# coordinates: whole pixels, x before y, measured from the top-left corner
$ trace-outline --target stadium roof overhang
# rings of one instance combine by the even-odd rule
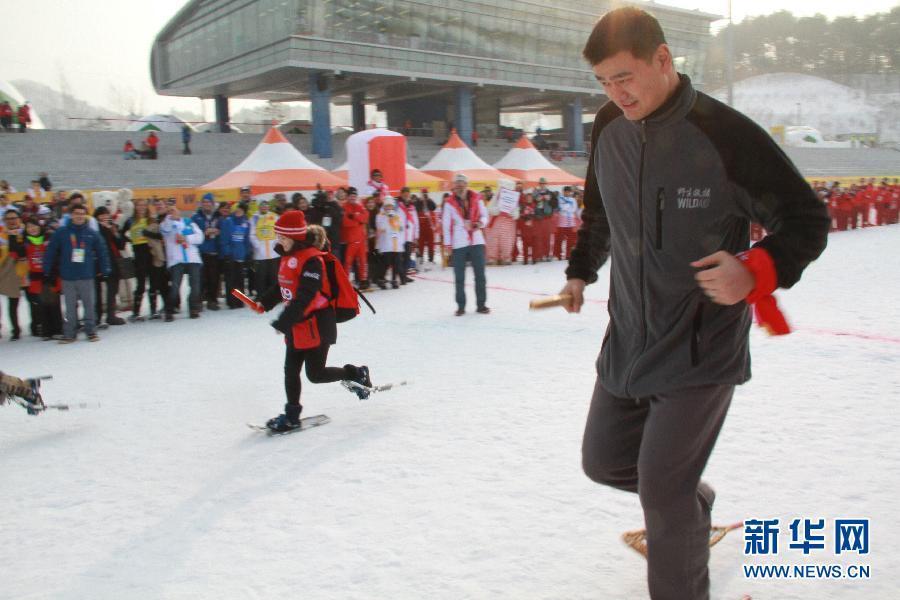
[[[531,83],[505,82],[474,77],[437,75],[426,73],[391,72],[382,68],[365,69],[352,65],[315,64],[287,61],[280,64],[244,71],[232,76],[213,76],[202,82],[173,82],[169,85],[157,86],[158,91],[167,95],[210,98],[221,95],[230,98],[265,100],[280,102],[306,101],[310,99],[311,75],[316,74],[329,89],[332,103],[339,105],[350,104],[355,94],[363,94],[366,103],[380,106],[394,102],[443,96],[451,97],[460,85],[473,86],[480,101],[495,100],[503,111],[552,113],[558,111],[575,96],[581,97],[586,110],[600,106],[606,99],[599,87],[554,86]]]
[[[156,38],[151,55],[151,77],[159,94],[208,98],[217,96],[276,101],[305,101],[310,99],[311,75],[318,74],[327,84],[333,104],[349,104],[356,93],[364,93],[366,103],[382,105],[397,101],[448,95],[461,85],[474,86],[478,100],[495,99],[502,110],[556,112],[575,97],[580,97],[586,111],[606,100],[588,69],[495,59],[406,48],[386,47],[376,44],[336,40],[306,35],[293,35],[201,68],[174,79],[165,80],[158,58],[166,41],[176,34],[183,24],[211,9],[201,0],[191,0],[175,15]],[[655,9],[687,14],[702,20],[716,20],[716,15],[655,5]]]

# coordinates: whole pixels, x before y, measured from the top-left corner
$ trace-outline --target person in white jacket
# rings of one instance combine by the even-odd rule
[[[454,192],[443,201],[442,211],[443,243],[447,252],[453,252],[451,261],[454,270],[457,310],[456,317],[465,314],[466,299],[465,290],[465,268],[468,261],[472,264],[475,280],[477,313],[488,314],[491,310],[486,306],[485,241],[483,231],[488,222],[488,212],[480,195],[468,188],[468,178],[461,173],[454,176]]]
[[[500,201],[505,195],[511,193],[501,188],[498,193],[492,197],[488,205],[488,211],[490,218],[489,227],[485,230],[487,262],[489,264],[507,265],[511,264],[513,251],[516,241],[516,225],[520,211],[518,202],[511,208],[507,205],[503,205]]]
[[[414,281],[408,277],[407,271],[411,268],[411,256],[419,237],[419,221],[418,214],[413,201],[410,196],[410,189],[407,187],[403,187],[398,200],[398,210],[403,213],[405,220],[405,240],[402,260],[401,285]]]
[[[204,234],[191,219],[182,218],[176,206],[168,206],[168,214],[160,224],[160,232],[163,237],[166,253],[166,262],[171,282],[168,301],[165,310],[165,322],[172,322],[175,309],[180,303],[180,291],[183,274],[187,273],[190,287],[189,300],[189,313],[191,319],[200,317],[201,301],[201,274],[202,260],[199,249],[204,240]]]
[[[376,249],[381,254],[384,267],[384,277],[389,267],[391,270],[391,285],[396,290],[399,286],[400,274],[406,236],[406,219],[402,210],[397,210],[395,201],[389,197],[385,197],[380,211],[376,218]],[[376,282],[381,289],[386,289],[386,281],[382,279]]]
[[[563,254],[562,248],[564,241],[566,246],[565,256],[565,260],[569,260],[573,248],[577,240],[577,233],[579,210],[577,199],[573,195],[573,188],[570,186],[565,186],[562,193],[558,199],[558,203],[559,211],[557,215],[557,225],[555,235],[555,255],[558,260],[563,260]]]
[[[277,286],[277,279],[280,262],[280,257],[274,250],[276,243],[275,225],[278,215],[269,210],[269,201],[264,200],[259,203],[259,212],[250,219],[250,239],[253,250],[255,285],[256,292],[260,296],[273,287]]]

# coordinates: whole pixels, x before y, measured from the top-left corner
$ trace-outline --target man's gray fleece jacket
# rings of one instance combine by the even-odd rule
[[[788,288],[798,281],[804,268],[825,249],[830,220],[825,207],[771,137],[747,117],[693,88],[684,74],[676,92],[663,106],[642,121],[628,121],[612,101],[602,106],[595,118],[584,199],[583,223],[565,275],[595,283],[598,269],[611,256],[609,322],[598,361],[599,381],[612,395],[637,398],[706,384],[741,384],[750,378],[749,330],[752,312],[745,302],[726,307],[709,301],[695,280],[691,262],[723,249],[733,255],[748,249],[750,222],[762,224],[768,235],[755,245],[766,250],[774,261],[779,287]]]

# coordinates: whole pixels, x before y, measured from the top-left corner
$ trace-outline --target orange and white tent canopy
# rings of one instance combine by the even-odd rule
[[[461,139],[454,130],[451,134],[449,140],[437,154],[427,163],[420,168],[421,171],[451,183],[455,174],[462,173],[469,179],[469,188],[480,188],[486,186],[499,187],[503,182],[511,188],[512,178],[500,171],[492,167],[476,155]]]
[[[422,189],[426,189],[430,192],[438,192],[449,188],[446,181],[417,169],[408,163],[406,165],[406,186],[410,188],[413,192],[417,192]],[[348,163],[345,163],[333,171],[332,174],[346,180],[348,179]]]
[[[536,149],[530,141],[523,135],[512,149],[499,161],[492,166],[527,186],[537,185],[542,177],[546,180],[546,185],[550,187],[571,185],[584,186],[584,179],[577,177],[554,165]]]
[[[325,190],[336,189],[346,183],[308,159],[287,140],[279,130],[271,128],[257,147],[235,168],[215,180],[199,187],[206,190],[231,189],[245,187],[250,187],[251,194],[256,195],[270,194],[280,192],[313,191],[319,183]]]

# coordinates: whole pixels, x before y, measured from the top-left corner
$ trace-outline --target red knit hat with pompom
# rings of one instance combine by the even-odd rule
[[[299,210],[290,210],[282,214],[275,223],[275,230],[276,234],[280,234],[295,240],[304,240],[306,236],[307,228],[306,218],[303,212]]]

